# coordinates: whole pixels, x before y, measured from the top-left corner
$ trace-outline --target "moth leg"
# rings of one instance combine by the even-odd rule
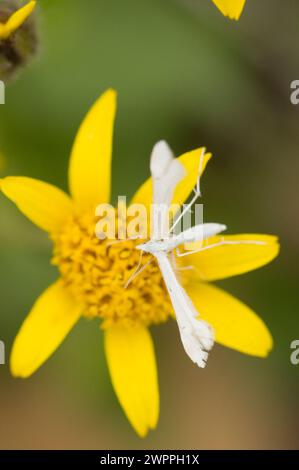
[[[178,247],[176,254],[178,257],[182,257],[197,253],[203,251],[220,246],[227,245],[240,245],[244,244],[251,245],[266,245],[266,242],[257,241],[253,240],[242,240],[238,241],[230,240],[226,240],[222,239],[222,240],[216,243],[209,245],[207,245],[198,249],[184,252],[183,253],[179,252]]]
[[[137,237],[130,237],[132,238],[116,239],[114,240],[109,242],[108,244],[107,242],[107,247],[112,246],[119,243],[123,243],[123,242],[136,240],[139,238]]]
[[[140,253],[140,256],[138,264],[136,268],[124,285],[124,288],[127,289],[128,287],[135,278],[144,271],[153,260],[154,258],[152,257],[141,267],[143,252],[142,250]]]
[[[195,187],[193,191],[194,191],[194,195],[190,202],[179,216],[174,222],[170,228],[169,233],[173,232],[173,230],[182,219],[185,215],[191,208],[192,206],[201,195],[200,181],[202,170],[203,161],[206,150],[207,149],[203,148],[200,157],[199,161],[198,176],[197,182]]]
[[[177,248],[176,252],[176,256],[180,258],[180,257],[184,257],[189,255],[197,253],[201,251],[204,251],[202,250],[206,248],[198,248],[200,249],[193,250],[182,252],[180,252]],[[218,245],[213,245],[216,246]]]
[[[193,270],[195,269],[194,266],[190,265],[186,266],[178,267],[175,268],[177,272],[178,271],[182,271]]]

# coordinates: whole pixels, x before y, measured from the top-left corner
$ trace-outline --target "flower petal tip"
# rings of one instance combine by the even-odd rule
[[[271,247],[272,247],[272,255],[270,260],[268,261],[270,262],[276,258],[279,255],[281,247],[279,238],[278,237],[278,236],[273,235],[271,240],[268,242],[268,246]]]
[[[264,356],[265,358],[269,356],[273,350],[274,348],[274,341],[272,336],[269,331],[269,342],[268,346],[265,350],[265,354]]]
[[[11,374],[14,378],[21,379],[26,379],[30,377],[35,371],[37,369],[29,365],[27,361],[24,361],[24,355],[25,357],[24,351],[20,350],[18,343],[18,335],[13,344],[10,356],[9,367]]]
[[[31,0],[31,2],[30,0],[26,6],[27,8],[27,12],[29,12],[29,14],[34,10],[37,4],[37,1],[35,0]]]
[[[19,364],[16,364],[16,360],[12,359],[10,361],[10,369],[11,375],[15,378],[21,379],[25,379],[31,376],[33,374],[27,370]]]
[[[243,11],[246,1],[247,0],[212,0],[213,2],[224,16],[226,16],[228,19],[238,21]]]
[[[260,342],[255,346],[257,347],[252,347],[252,348],[251,352],[247,352],[248,355],[251,355],[260,359],[267,359],[272,352],[274,347],[274,341],[272,336],[269,330],[265,324],[263,322],[263,339],[260,338]]]
[[[151,431],[155,430],[157,426],[157,422],[154,424],[149,423],[148,425],[141,428],[139,426],[137,429],[137,427],[133,425],[133,427],[138,436],[143,439],[147,438],[150,432]]]
[[[117,97],[117,91],[113,88],[109,88],[100,96],[103,98],[105,97],[116,101]]]
[[[142,430],[134,428],[134,429],[137,434],[139,438],[145,439],[147,436],[149,431],[148,427],[147,429],[142,429]]]

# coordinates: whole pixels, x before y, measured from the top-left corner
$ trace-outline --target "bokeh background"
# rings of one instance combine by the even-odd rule
[[[149,173],[149,154],[154,143],[161,138],[167,139],[177,154],[205,144],[215,155],[203,179],[205,219],[227,223],[230,233],[257,232],[279,234],[282,246],[280,258],[264,269],[218,283],[256,310],[267,323],[275,339],[274,351],[267,360],[251,358],[219,346],[214,347],[206,370],[197,369],[183,352],[174,322],[153,330],[158,359],[161,396],[161,414],[158,428],[143,441],[138,438],[126,420],[113,392],[104,358],[101,334],[95,322],[80,321],[58,351],[33,377],[26,381],[12,379],[7,365],[0,367],[0,448],[5,449],[69,448],[120,449],[178,449],[299,448],[299,367],[290,364],[290,341],[299,339],[298,280],[299,225],[298,219],[299,133],[299,108],[290,104],[290,81],[299,78],[299,2],[295,0],[249,0],[239,23],[223,18],[209,0],[40,0],[37,16],[40,39],[39,55],[7,90],[6,105],[0,107],[0,151],[6,159],[0,173],[32,176],[67,188],[67,166],[72,141],[81,119],[98,95],[111,85],[120,93],[114,145],[113,176],[114,197],[121,193],[130,196]],[[56,276],[55,269],[49,266],[50,244],[46,236],[25,219],[7,199],[0,197],[0,339],[6,343],[7,360],[14,336],[35,299]]]

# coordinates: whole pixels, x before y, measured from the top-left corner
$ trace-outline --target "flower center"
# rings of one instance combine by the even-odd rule
[[[126,287],[126,284],[134,274],[140,263],[140,251],[135,248],[141,240],[99,240],[95,234],[96,218],[90,213],[86,213],[80,216],[73,216],[69,219],[60,232],[51,236],[54,243],[54,249],[52,264],[57,266],[66,285],[78,302],[82,302],[85,307],[84,316],[91,318],[97,317],[103,320],[102,327],[106,328],[117,322],[130,323],[138,322],[145,325],[156,324],[166,321],[172,311],[170,302],[159,268],[154,258],[147,254],[143,254],[140,269],[147,263],[146,267]]]

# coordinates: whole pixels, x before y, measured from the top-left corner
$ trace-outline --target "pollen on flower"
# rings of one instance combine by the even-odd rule
[[[75,215],[71,217],[59,232],[51,235],[54,245],[54,251],[52,263],[57,266],[65,283],[77,300],[85,306],[84,315],[89,318],[100,318],[102,322],[102,328],[106,328],[117,322],[127,324],[138,322],[145,325],[156,324],[166,321],[171,314],[172,310],[170,302],[160,271],[154,259],[126,288],[125,284],[136,270],[140,259],[140,252],[135,247],[141,240],[101,240],[97,238],[94,231],[97,220],[90,212],[79,216]],[[149,261],[149,255],[143,254],[142,266]]]

